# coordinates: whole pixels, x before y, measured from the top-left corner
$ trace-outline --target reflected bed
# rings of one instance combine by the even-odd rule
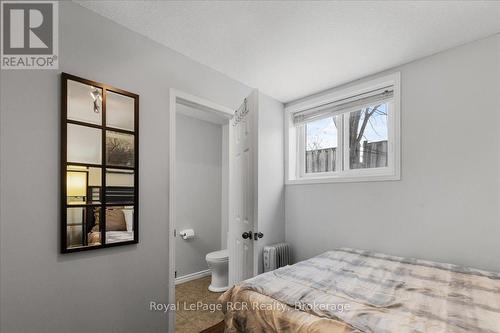
[[[120,242],[133,241],[134,239],[134,232],[132,231],[107,231],[106,234],[106,242],[107,244]],[[93,232],[89,233],[89,245],[100,245],[101,233],[99,232]]]

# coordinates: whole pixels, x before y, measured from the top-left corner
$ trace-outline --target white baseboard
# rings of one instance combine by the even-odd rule
[[[175,278],[175,285],[176,285],[190,281],[201,278],[211,275],[211,271],[212,270],[209,269],[205,270],[189,274],[179,277]]]

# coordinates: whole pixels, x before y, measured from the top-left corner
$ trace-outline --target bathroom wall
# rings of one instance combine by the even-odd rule
[[[208,269],[205,257],[207,253],[221,249],[221,227],[222,177],[222,126],[209,122],[190,117],[177,113],[176,128],[175,211],[175,224],[177,231],[187,228],[192,228],[195,232],[195,239],[184,240],[178,236],[175,241],[176,266],[177,278]]]

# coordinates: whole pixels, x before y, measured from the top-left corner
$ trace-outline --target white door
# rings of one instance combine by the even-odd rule
[[[253,237],[255,217],[255,145],[255,117],[257,112],[256,93],[250,95],[236,112],[231,122],[232,130],[231,161],[232,165],[230,172],[231,185],[229,231],[229,249],[230,253],[229,268],[230,285],[254,276],[254,250]]]

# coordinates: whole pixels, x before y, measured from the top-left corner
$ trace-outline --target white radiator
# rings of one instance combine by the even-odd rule
[[[272,271],[273,270],[290,264],[291,260],[291,254],[289,245],[286,243],[279,243],[265,246],[263,250],[263,254],[264,272]]]

